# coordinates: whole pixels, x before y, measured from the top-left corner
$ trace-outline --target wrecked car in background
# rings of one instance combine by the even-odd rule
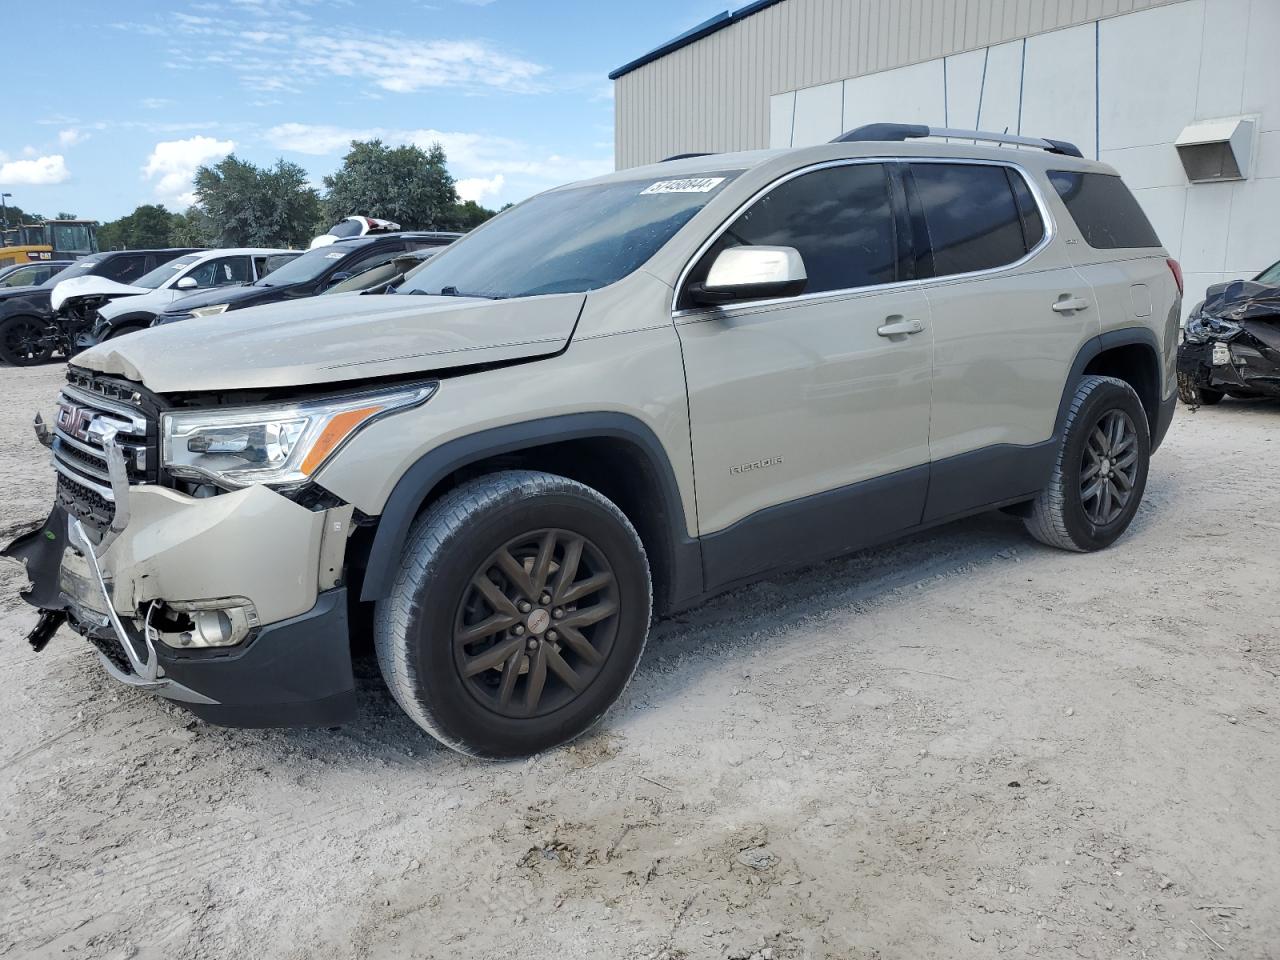
[[[214,316],[244,308],[316,296],[374,268],[391,262],[412,251],[442,249],[460,237],[461,233],[416,231],[338,239],[331,245],[307,251],[266,278],[249,285],[223,290],[212,290],[186,297],[169,307],[155,319],[153,326],[162,326],[196,317]]]
[[[1270,268],[1254,280],[1238,280],[1209,287],[1205,299],[1191,311],[1178,352],[1178,386],[1180,398],[1189,405],[1214,405],[1227,396],[1239,398],[1280,397],[1280,270]]]
[[[56,322],[70,355],[102,341],[137,332],[150,326],[157,316],[174,302],[199,292],[240,286],[255,282],[300,255],[301,251],[272,248],[239,248],[212,250],[188,254],[161,265],[137,280],[127,284],[92,276],[74,278],[57,284],[51,296]]]
[[[51,295],[57,284],[72,278],[89,276],[101,277],[124,284],[130,284],[151,270],[182,255],[197,252],[192,248],[170,248],[166,249],[99,252],[78,260],[40,285],[0,290],[0,362],[15,366],[26,366],[46,362],[54,353],[65,348],[54,317]]]

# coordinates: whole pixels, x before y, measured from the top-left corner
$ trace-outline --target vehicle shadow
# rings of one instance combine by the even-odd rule
[[[630,689],[672,696],[671,676],[680,675],[682,687],[697,683],[701,675],[765,649],[789,630],[869,602],[917,603],[903,588],[969,570],[976,564],[1011,561],[1019,551],[1048,550],[1031,539],[1018,518],[996,512],[956,521],[891,543],[774,576],[716,596],[695,607],[656,622]],[[352,723],[330,730],[282,730],[262,733],[287,740],[289,752],[333,760],[344,744],[383,764],[421,764],[424,759],[440,760],[456,756],[418,728],[398,707],[382,680],[371,652],[362,652],[355,662],[359,716]],[[625,727],[631,708],[624,699],[605,723]]]

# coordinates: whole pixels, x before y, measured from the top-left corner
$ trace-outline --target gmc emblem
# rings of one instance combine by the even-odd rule
[[[57,425],[63,432],[76,439],[87,442],[89,434],[89,429],[94,417],[93,411],[70,403],[60,402],[57,418]]]

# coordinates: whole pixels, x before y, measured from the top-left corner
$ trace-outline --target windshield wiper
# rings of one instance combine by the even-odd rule
[[[418,289],[414,289],[408,292],[409,295],[444,296],[466,298],[475,298],[491,300],[501,299],[500,297],[476,293],[458,291],[458,287],[450,285],[441,288],[438,293],[432,293],[426,290]]]

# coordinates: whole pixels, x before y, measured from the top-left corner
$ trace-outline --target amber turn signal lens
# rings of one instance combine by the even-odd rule
[[[371,406],[336,414],[324,428],[302,462],[301,471],[309,476],[344,439],[367,419],[382,410],[382,406]]]

